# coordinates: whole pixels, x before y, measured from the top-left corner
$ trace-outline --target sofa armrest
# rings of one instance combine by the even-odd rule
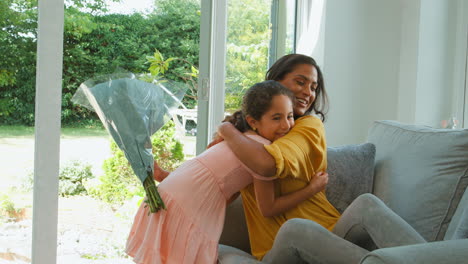
[[[465,263],[468,258],[468,239],[463,239],[459,240],[453,240],[433,242],[404,246],[380,249],[373,251],[368,254],[361,260],[360,264],[438,264],[442,263],[447,264],[454,264]]]

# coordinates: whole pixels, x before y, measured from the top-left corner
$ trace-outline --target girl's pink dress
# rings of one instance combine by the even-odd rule
[[[156,213],[148,215],[149,209],[142,203],[135,217],[127,242],[126,253],[132,257],[136,263],[145,264],[167,263],[182,264],[212,264],[217,262],[218,243],[223,227],[227,199],[253,181],[252,176],[259,177],[242,164],[235,156],[226,143],[222,142],[207,150],[195,158],[184,163],[158,185],[158,190],[167,208]],[[270,142],[259,136],[249,136],[265,145]]]

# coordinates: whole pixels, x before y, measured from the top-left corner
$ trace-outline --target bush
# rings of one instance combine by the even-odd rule
[[[115,142],[111,142],[111,149],[112,157],[104,161],[103,167],[104,175],[99,178],[99,184],[93,187],[88,190],[89,194],[108,203],[115,205],[120,205],[126,200],[130,199],[136,195],[141,197],[145,195],[143,187],[141,182],[135,175],[122,150],[119,149]],[[183,145],[174,137],[175,131],[175,126],[173,121],[169,121],[158,131],[152,137],[153,153],[159,165],[169,171],[174,170],[184,160]]]
[[[20,218],[20,214],[22,213],[24,209],[22,208],[18,208],[9,196],[5,194],[1,194],[3,195],[0,195],[0,218],[7,218],[4,220],[8,221],[12,221],[10,220],[16,221]]]
[[[184,160],[183,145],[181,142],[175,139],[175,123],[171,120],[164,125],[161,129],[154,134],[152,138],[153,154],[156,160],[160,167],[166,170],[171,171],[175,170]]]
[[[78,161],[73,161],[60,169],[59,178],[59,195],[63,197],[76,195],[87,194],[87,191],[84,185],[84,182],[94,177],[91,170],[91,165],[87,164],[83,164]]]
[[[60,196],[64,197],[77,195],[88,194],[87,188],[85,186],[86,182],[95,177],[92,173],[90,164],[84,164],[79,161],[71,161],[71,162],[60,168],[59,175],[59,187],[58,192]],[[22,181],[20,185],[20,190],[27,192],[32,191],[34,182],[34,173],[29,173]]]

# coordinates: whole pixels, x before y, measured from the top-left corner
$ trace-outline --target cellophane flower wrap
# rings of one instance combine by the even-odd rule
[[[152,152],[151,136],[171,118],[171,111],[177,109],[186,90],[185,85],[166,80],[155,80],[145,75],[138,76],[131,73],[121,73],[101,76],[88,80],[81,84],[72,99],[73,102],[96,112],[105,128],[119,147],[123,151],[135,174],[143,184],[147,199],[146,201],[152,213],[166,208],[160,196],[153,178],[154,164],[154,158]]]

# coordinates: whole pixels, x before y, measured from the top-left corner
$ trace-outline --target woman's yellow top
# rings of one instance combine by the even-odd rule
[[[287,135],[275,141],[270,145],[264,145],[265,149],[275,158],[278,178],[275,185],[277,195],[281,195],[296,191],[306,186],[315,173],[321,171],[326,171],[327,167],[325,132],[321,120],[313,116],[305,116],[296,120],[295,125]],[[276,235],[281,225],[289,219],[296,218],[302,218],[312,220],[316,222],[329,230],[332,230],[340,215],[339,213],[327,199],[325,195],[325,191],[321,191],[312,197],[301,203],[296,207],[280,215],[273,217],[263,217],[257,205],[253,183],[244,188],[241,192],[246,220],[248,228],[252,254],[259,260],[271,249]]]

